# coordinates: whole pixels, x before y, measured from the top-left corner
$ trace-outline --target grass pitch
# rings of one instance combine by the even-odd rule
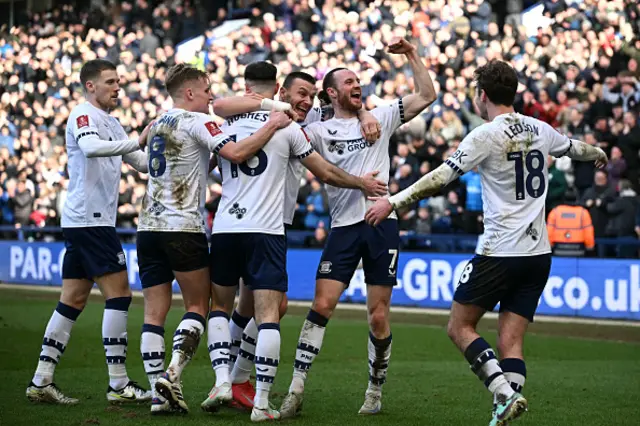
[[[382,414],[371,417],[357,416],[369,378],[366,358],[367,326],[364,312],[342,312],[330,321],[321,353],[314,363],[307,385],[302,416],[286,423],[302,425],[488,425],[490,418],[491,396],[447,338],[443,325],[446,318],[423,315],[393,315],[393,348],[387,384],[384,389]],[[183,376],[185,397],[191,411],[187,416],[151,417],[148,406],[136,405],[109,406],[105,396],[108,378],[101,338],[102,302],[93,297],[74,327],[69,345],[57,369],[55,380],[64,392],[82,400],[76,407],[37,405],[28,402],[24,393],[36,366],[44,329],[57,300],[57,294],[1,289],[0,294],[0,426],[35,425],[159,425],[249,425],[249,415],[226,409],[212,415],[200,411],[199,406],[214,381],[204,341]],[[623,327],[534,324],[526,342],[528,376],[524,392],[530,403],[530,411],[514,424],[520,425],[605,426],[640,425],[640,329]],[[279,405],[290,381],[295,347],[305,311],[292,308],[283,322],[281,360],[272,400]],[[139,352],[142,307],[139,299],[134,299],[129,316],[129,346],[127,366],[130,378],[148,387]],[[166,329],[167,348],[171,347],[171,335],[184,311],[177,303],[169,317]],[[483,334],[491,343],[495,342],[494,321],[487,320],[482,323]]]

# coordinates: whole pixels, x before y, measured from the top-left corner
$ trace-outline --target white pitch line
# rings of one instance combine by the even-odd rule
[[[541,323],[543,322],[550,323],[592,325],[609,326],[630,327],[640,328],[640,321],[604,319],[593,319],[589,318],[556,316],[537,315],[535,321]],[[451,310],[445,309],[419,308],[414,307],[391,306],[391,313],[414,314],[448,316]],[[0,283],[0,290],[4,289],[19,290],[30,290],[42,292],[60,293],[61,287],[53,286],[46,286]],[[339,303],[336,309],[347,311],[366,311],[367,307],[363,304],[345,303]],[[288,300],[289,306],[307,308],[311,308],[311,301],[300,301]],[[485,318],[498,319],[498,313],[489,312],[485,316]],[[133,291],[133,296],[137,298],[143,298],[142,291]],[[182,300],[182,296],[178,293],[174,293],[172,297],[175,300]],[[92,295],[101,295],[99,289],[93,288],[91,292]]]

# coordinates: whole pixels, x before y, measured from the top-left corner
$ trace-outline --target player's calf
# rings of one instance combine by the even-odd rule
[[[243,332],[252,317],[253,316],[242,316],[236,309],[233,313],[229,322],[229,327],[231,343],[229,354],[229,369],[232,370],[237,359],[242,339]]]
[[[205,411],[213,412],[218,410],[220,406],[226,404],[232,400],[232,395],[231,384],[229,376],[229,370],[231,339],[229,327],[229,317],[227,313],[222,311],[212,311],[209,315],[208,332],[208,348],[212,367],[215,371],[216,379],[215,383],[208,396],[201,404],[201,408]]]
[[[256,372],[256,392],[253,411],[269,410],[269,396],[272,385],[274,381],[279,363],[280,349],[281,341],[279,319],[279,308],[282,298],[283,292],[276,290],[264,289],[254,290],[255,310],[256,321],[258,325],[258,338],[256,348],[255,362]]]
[[[296,351],[293,376],[289,389],[288,395],[284,399],[280,409],[281,418],[290,418],[299,414],[302,408],[305,380],[315,358],[319,353],[321,348],[325,332],[329,319],[312,309],[309,312],[304,322],[300,335]]]
[[[389,321],[390,302],[392,286],[369,285],[367,291],[368,318],[370,329],[368,345],[369,380],[364,403],[358,414],[377,414],[381,409],[382,387],[385,383],[391,354],[392,338]]]
[[[105,351],[109,375],[109,393],[113,390],[121,390],[130,382],[125,367],[128,342],[127,333],[127,316],[129,307],[131,303],[131,297],[114,297],[106,300],[103,317],[102,328],[103,343]]]
[[[159,395],[155,389],[155,384],[165,369],[165,352],[164,327],[145,323],[142,328],[141,342],[140,349],[144,367],[150,386],[152,394],[152,403],[151,412],[157,412],[164,411],[164,406],[168,406],[167,401]]]
[[[200,314],[193,312],[187,312],[183,317],[173,337],[173,349],[171,361],[165,373],[161,375],[156,384],[156,390],[165,398],[169,401],[174,408],[184,411],[188,411],[182,392],[182,387],[180,383],[182,371],[192,358],[196,351],[205,328],[206,321]]]

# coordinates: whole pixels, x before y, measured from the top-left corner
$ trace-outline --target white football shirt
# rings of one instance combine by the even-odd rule
[[[276,132],[270,141],[252,158],[240,165],[233,164],[220,156],[218,161],[222,178],[222,196],[214,221],[212,233],[259,233],[284,235],[284,212],[285,178],[290,157],[301,159],[312,153],[313,149],[308,139],[298,123],[292,123],[287,127]],[[254,133],[264,125],[269,117],[269,111],[258,111],[228,118],[221,128],[234,140],[240,141]]]
[[[288,225],[292,224],[295,213],[298,195],[302,178],[304,173],[305,168],[298,159],[292,157],[288,165],[285,186],[284,213],[284,223]],[[308,113],[304,121],[300,124],[303,129],[309,124],[323,120],[323,113],[322,109],[318,107],[313,107]]]
[[[362,135],[358,118],[342,119],[333,118],[323,122],[309,124],[305,129],[317,151],[328,161],[347,172],[356,176],[362,176],[370,172],[379,171],[377,179],[388,184],[390,171],[389,142],[390,138],[396,130],[404,121],[404,108],[401,98],[389,105],[377,107],[370,112],[380,122],[382,130],[380,139],[372,144],[366,141]],[[332,227],[346,226],[358,223],[363,221],[367,208],[372,204],[360,190],[326,186],[332,223]],[[389,218],[397,218],[395,211]]]
[[[484,217],[484,232],[478,244],[477,254],[489,256],[527,256],[551,253],[545,222],[545,204],[548,182],[547,155],[561,157],[569,151],[572,141],[559,133],[545,122],[515,113],[498,115],[492,122],[481,125],[466,136],[455,153],[444,162],[460,175],[478,166],[481,177]]]
[[[66,146],[68,158],[68,166],[69,180],[67,197],[64,204],[61,221],[61,227],[66,228],[105,226],[115,227],[116,221],[119,187],[121,175],[122,156],[100,157],[87,158],[81,149],[78,143],[82,138],[95,138],[115,141],[129,138],[117,119],[106,112],[87,102],[75,107],[71,112],[68,119],[66,129]]]
[[[149,180],[139,219],[138,231],[182,232],[205,233],[205,206],[207,186],[207,174],[210,152],[217,153],[230,140],[206,114],[188,111],[174,108],[162,115],[154,124],[148,135]]]

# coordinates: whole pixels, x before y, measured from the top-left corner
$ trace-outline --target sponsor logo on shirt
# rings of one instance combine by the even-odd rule
[[[235,215],[238,220],[239,218],[239,220],[243,218],[247,211],[247,209],[242,207],[237,203],[234,203],[231,209],[228,210],[229,214],[234,215]]]
[[[89,119],[88,115],[83,115],[78,117],[77,118],[77,126],[79,129],[84,127],[88,127],[89,125]]]
[[[338,155],[342,155],[346,152],[353,152],[363,150],[371,146],[372,144],[368,142],[363,138],[358,139],[344,140],[330,140],[329,143],[328,151],[333,153],[337,153]]]

